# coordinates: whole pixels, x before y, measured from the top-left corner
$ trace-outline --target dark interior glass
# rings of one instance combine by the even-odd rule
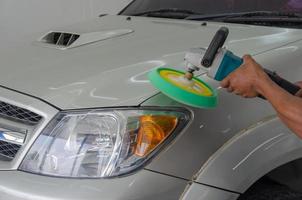
[[[187,9],[196,12],[204,14],[210,14],[229,13],[238,12],[261,11],[270,11],[291,12],[302,13],[302,0],[135,0],[125,9],[120,13],[126,15],[130,15],[147,11],[169,8]]]

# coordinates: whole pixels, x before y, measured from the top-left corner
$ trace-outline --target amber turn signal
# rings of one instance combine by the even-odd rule
[[[135,150],[135,155],[143,157],[147,155],[151,152],[169,136],[177,126],[178,120],[175,116],[165,116],[161,115],[153,116],[149,115],[151,116],[141,116],[139,120],[140,124],[140,125],[137,138],[137,142]]]

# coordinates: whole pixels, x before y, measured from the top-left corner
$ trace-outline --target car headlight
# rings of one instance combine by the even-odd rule
[[[40,174],[65,177],[110,177],[122,175],[130,172],[142,166],[174,135],[182,130],[188,121],[190,116],[188,111],[176,109],[156,110],[149,108],[143,109],[138,108],[134,109],[94,110],[64,111],[59,113],[42,132],[29,151],[18,170]]]

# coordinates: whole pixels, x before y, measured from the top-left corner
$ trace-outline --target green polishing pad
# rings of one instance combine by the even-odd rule
[[[177,70],[166,68],[157,68],[149,73],[148,77],[152,84],[163,93],[173,99],[184,104],[200,108],[213,108],[217,106],[217,94],[216,90],[214,90],[207,84],[199,79],[195,78],[195,77],[191,80],[189,80],[184,77],[185,73]]]

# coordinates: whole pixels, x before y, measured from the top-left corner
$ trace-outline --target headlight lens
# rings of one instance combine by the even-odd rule
[[[66,177],[109,177],[118,176],[132,171],[141,166],[171,137],[182,129],[189,120],[189,115],[187,111],[173,110],[162,110],[140,109],[134,110],[118,109],[116,110],[99,110],[62,112],[58,114],[42,132],[24,159],[19,169],[24,171],[41,174]]]

